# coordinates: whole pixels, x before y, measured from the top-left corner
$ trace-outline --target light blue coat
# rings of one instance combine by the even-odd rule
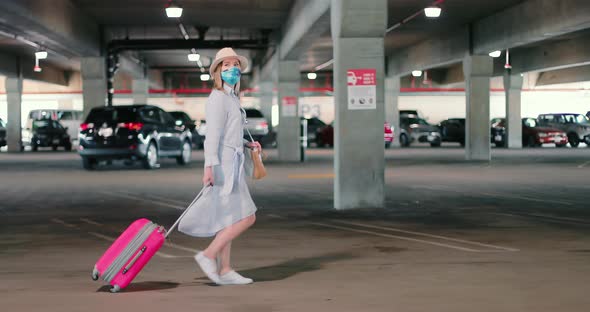
[[[189,211],[179,224],[179,230],[186,234],[199,237],[207,237],[215,235],[218,231],[255,213],[257,209],[250,195],[246,181],[246,175],[244,171],[244,141],[243,136],[244,118],[239,99],[230,87],[224,85],[224,91],[214,89],[208,99],[206,106],[206,114],[207,130],[204,146],[205,152],[205,167],[211,166],[213,170],[214,185],[206,189],[201,199],[191,206]]]

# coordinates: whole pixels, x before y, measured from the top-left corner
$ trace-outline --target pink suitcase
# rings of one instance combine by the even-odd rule
[[[162,246],[169,235],[188,211],[188,207],[169,230],[169,231],[145,218],[139,219],[135,221],[119,236],[98,261],[94,267],[92,274],[92,279],[96,281],[101,277],[111,285],[110,292],[115,293],[127,287],[149,261]],[[196,202],[203,192],[204,188],[189,206]]]

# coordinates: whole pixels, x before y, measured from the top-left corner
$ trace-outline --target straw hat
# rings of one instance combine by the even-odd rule
[[[219,64],[225,59],[230,58],[236,58],[239,60],[242,73],[248,66],[248,60],[246,57],[238,55],[232,48],[224,48],[220,50],[219,50],[216,55],[214,60],[213,60],[209,69],[210,75],[213,76],[214,71],[218,65]]]

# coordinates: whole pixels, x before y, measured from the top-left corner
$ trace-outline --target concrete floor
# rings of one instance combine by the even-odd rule
[[[277,151],[269,151],[269,177],[252,185],[251,190],[259,208],[257,224],[234,244],[233,255],[236,269],[257,281],[249,286],[212,286],[198,269],[191,256],[209,242],[176,233],[130,287],[120,294],[110,294],[104,283],[91,281],[90,273],[94,263],[115,237],[134,219],[145,216],[168,227],[198,191],[202,174],[202,153],[196,152],[189,168],[177,166],[173,160],[164,160],[159,170],[149,171],[117,164],[92,172],[83,171],[76,153],[50,152],[0,155],[0,305],[3,311],[101,311],[113,309],[132,311],[478,311],[587,311],[590,304],[588,289],[590,279],[590,148],[558,149],[494,150],[492,163],[464,162],[462,150],[457,148],[418,148],[386,150],[387,166],[386,176],[387,208],[378,210],[366,209],[340,212],[332,210],[332,150],[312,149],[306,164],[280,164],[273,161]]]

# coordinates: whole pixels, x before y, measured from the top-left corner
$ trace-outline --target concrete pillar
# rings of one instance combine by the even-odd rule
[[[136,104],[147,104],[149,93],[149,80],[147,79],[133,79],[132,84],[132,91],[133,103]]]
[[[493,72],[493,61],[491,57],[479,55],[468,55],[464,58],[463,67],[466,84],[466,140],[465,151],[467,160],[478,160],[491,161],[490,122],[490,78]]]
[[[22,95],[23,81],[22,77],[7,77],[5,82],[7,105],[7,152],[21,152],[21,146],[22,135],[21,131],[22,123],[21,125],[22,103]]]
[[[399,137],[400,131],[400,120],[398,102],[399,102],[400,86],[400,77],[394,76],[387,76],[385,79],[385,121],[390,123],[394,130],[394,140],[391,146],[394,147],[400,147]]]
[[[105,106],[107,102],[107,96],[106,65],[104,57],[87,57],[82,59],[81,64],[83,99],[83,107],[84,117],[86,117],[92,108],[97,107]]]
[[[521,93],[523,82],[523,78],[520,74],[512,75],[507,71],[504,76],[504,84],[506,100],[506,119],[507,141],[507,148],[522,148],[522,138],[521,105]]]
[[[335,179],[334,184],[334,209],[345,209],[379,207],[384,207],[384,144],[383,139],[384,105],[384,71],[384,36],[387,25],[387,0],[331,0],[331,27],[334,55],[334,89],[335,111],[334,134],[335,145],[334,162]],[[363,71],[370,77],[374,74],[374,83],[367,84],[376,86],[360,96],[358,86],[348,87],[349,71],[355,84],[360,79],[364,84],[366,75],[355,76]],[[361,102],[361,97],[366,100]]]
[[[272,117],[273,93],[274,83],[271,81],[261,81],[259,84],[259,93],[260,107],[263,114],[267,120],[269,124],[269,131],[272,131],[272,126],[273,122]]]
[[[278,72],[279,121],[278,132],[278,153],[280,161],[300,161],[301,154],[299,138],[300,134],[300,123],[298,113],[298,100],[300,81],[299,61],[287,61],[279,60],[277,68]]]

